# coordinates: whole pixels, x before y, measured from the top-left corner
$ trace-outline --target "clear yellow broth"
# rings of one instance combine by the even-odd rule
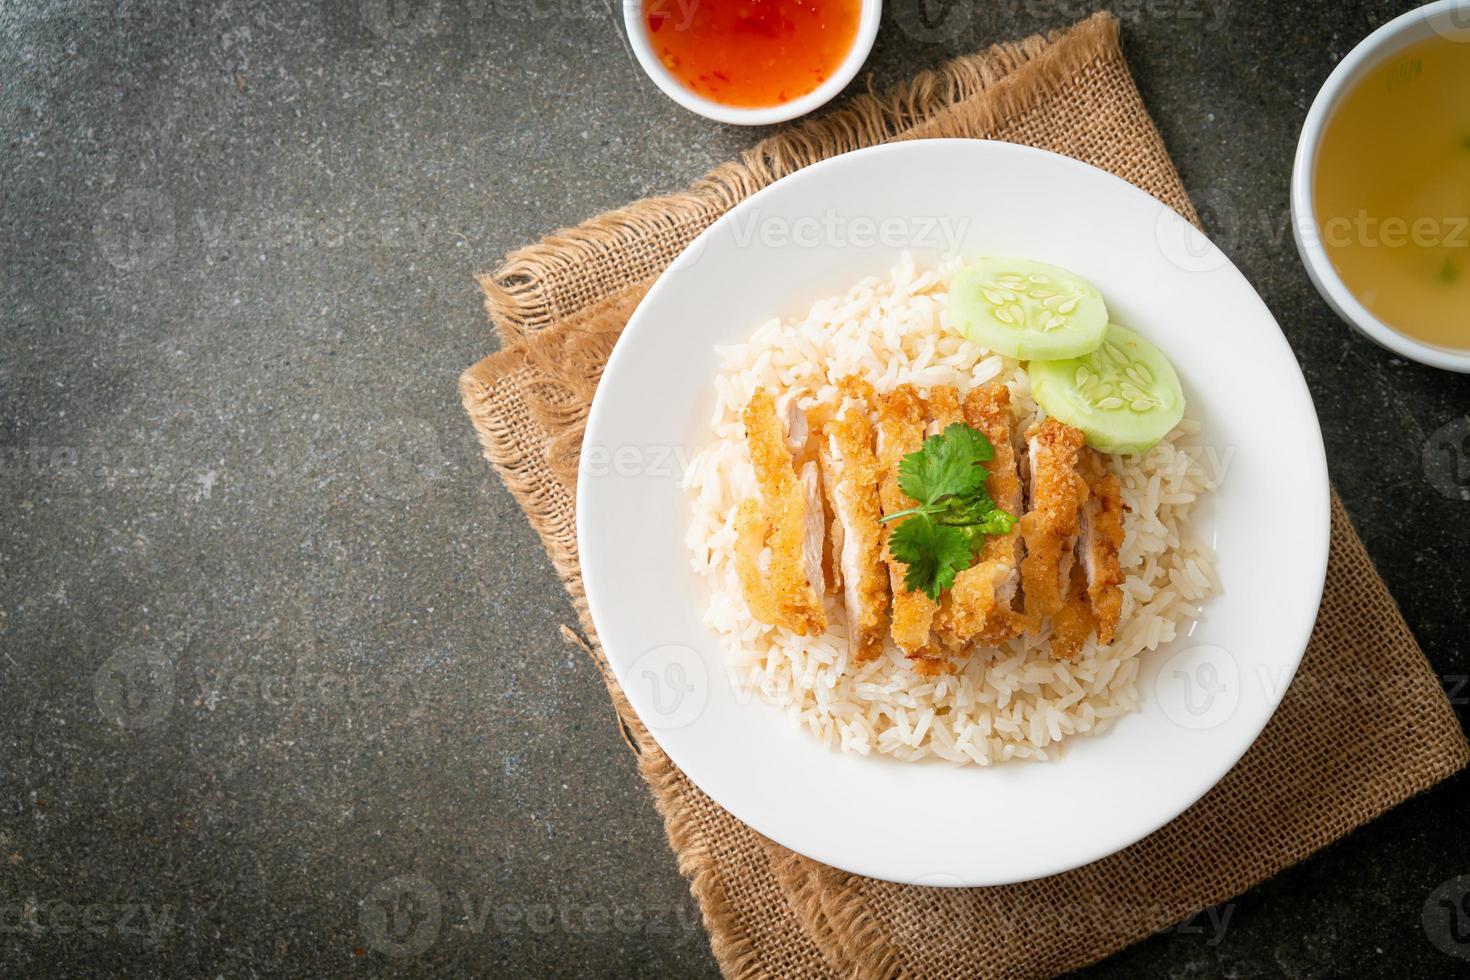
[[[1385,324],[1412,338],[1445,348],[1470,349],[1470,43],[1434,36],[1392,54],[1352,86],[1330,115],[1317,153],[1314,208],[1325,251],[1348,290]]]

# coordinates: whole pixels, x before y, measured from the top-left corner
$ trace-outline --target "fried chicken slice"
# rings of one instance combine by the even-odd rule
[[[824,521],[819,469],[816,463],[803,464],[799,479],[787,441],[797,428],[795,420],[783,425],[771,394],[758,388],[742,414],[748,445],[760,493],[759,501],[749,497],[738,506],[736,517],[737,547],[736,570],[753,617],[801,635],[815,635],[826,629],[826,616],[822,601],[825,585],[822,564]]]
[[[826,574],[826,530],[827,516],[820,467],[817,460],[809,460],[799,467],[799,481],[803,499],[801,556],[807,580],[817,597],[817,606],[821,611],[822,623],[816,633],[826,628],[825,610],[820,597],[827,591]]]
[[[1026,551],[1021,567],[1027,631],[1039,632],[1047,618],[1053,616],[1062,608],[1069,589],[1080,520],[1080,509],[1088,494],[1087,483],[1076,471],[1084,440],[1083,433],[1048,417],[1027,432],[1030,484],[1030,508],[1019,523]]]
[[[941,435],[949,425],[964,421],[958,390],[950,386],[934,386],[929,392],[925,405],[930,419],[926,428],[926,436]]]
[[[1089,495],[1082,508],[1078,553],[1085,570],[1087,596],[1095,622],[1099,645],[1107,645],[1113,640],[1121,616],[1124,576],[1118,557],[1124,537],[1123,516],[1126,506],[1122,501],[1121,480],[1109,467],[1106,457],[1091,448],[1084,448],[1078,470],[1089,487]]]
[[[751,615],[758,621],[773,625],[779,624],[780,618],[774,592],[762,566],[762,560],[769,531],[769,524],[760,500],[754,496],[739,501],[733,522],[736,534],[735,567]]]
[[[1021,536],[1018,523],[1008,534],[989,536],[975,564],[957,574],[952,590],[943,597],[937,630],[948,645],[955,649],[978,639],[993,645],[1012,637],[1019,630],[1019,619],[1012,607],[1020,581]],[[1023,497],[1012,433],[1009,389],[997,380],[968,392],[964,402],[964,422],[985,435],[994,450],[993,458],[985,464],[988,490],[998,507],[1019,518],[1022,511]]]
[[[880,473],[879,494],[882,513],[886,515],[909,509],[914,503],[903,492],[898,483],[898,466],[904,456],[922,448],[926,420],[922,400],[913,385],[903,384],[878,399],[877,458]],[[905,518],[883,525],[883,556],[888,568],[892,598],[891,633],[897,645],[916,665],[921,672],[932,672],[942,669],[943,660],[934,656],[930,632],[937,605],[921,591],[909,592],[905,584],[906,565],[892,555],[890,545],[893,533]]]
[[[973,566],[958,573],[951,588],[941,595],[933,622],[935,636],[946,650],[953,652],[963,648],[966,638],[959,629],[955,618],[963,614],[963,600],[978,583],[972,574],[977,569]],[[959,393],[954,387],[936,386],[930,390],[926,403],[929,420],[926,430],[928,436],[940,435],[952,424],[965,422]]]
[[[985,431],[994,448],[994,458],[986,466],[990,474],[988,488],[996,505],[1017,519],[1008,534],[990,538],[980,560],[995,564],[994,604],[987,617],[979,639],[994,646],[1020,634],[1025,622],[1017,606],[1022,577],[1021,569],[1025,548],[1020,522],[1025,510],[1025,490],[1018,451],[1019,435],[1011,411],[1009,388],[1000,380],[976,390],[965,405],[968,424]]]
[[[884,530],[880,522],[879,469],[874,450],[875,430],[867,415],[866,401],[848,397],[824,427],[819,449],[823,480],[832,517],[832,545],[842,586],[842,595],[847,614],[849,651],[854,663],[868,662],[881,654],[889,599],[889,575],[883,559]]]
[[[1069,586],[1066,600],[1063,605],[1052,617],[1051,655],[1054,659],[1070,661],[1076,657],[1096,625],[1087,589],[1086,576],[1080,564],[1074,563],[1071,568]]]

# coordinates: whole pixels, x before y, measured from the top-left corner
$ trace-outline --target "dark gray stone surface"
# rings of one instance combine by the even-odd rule
[[[538,234],[649,192],[676,188],[757,135],[693,118],[660,95],[631,62],[608,0],[94,3],[0,3],[0,698],[0,975],[714,974],[704,937],[590,664],[558,636],[573,614],[520,512],[480,459],[454,390],[457,372],[494,348],[471,275]],[[1175,160],[1223,244],[1272,307],[1301,360],[1322,417],[1333,476],[1382,571],[1464,716],[1470,507],[1458,494],[1467,481],[1467,379],[1405,363],[1349,333],[1314,295],[1289,242],[1286,187],[1295,135],[1317,85],[1354,42],[1404,4],[1156,0],[1121,4],[1126,50]],[[1456,778],[1230,904],[1223,938],[1208,921],[1153,938],[1095,968],[1096,976],[1445,975],[1466,965],[1432,943],[1420,916],[1437,885],[1470,870],[1464,839],[1467,780]],[[920,0],[893,0],[869,67],[882,84],[989,41],[1062,24],[1097,7],[1081,0],[1011,0],[919,8]],[[1470,956],[1436,919],[1442,946]]]

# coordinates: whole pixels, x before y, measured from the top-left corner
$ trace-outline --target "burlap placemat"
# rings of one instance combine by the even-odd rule
[[[481,283],[505,348],[464,373],[460,389],[487,456],[528,515],[572,598],[624,729],[704,916],[714,955],[727,976],[1033,976],[1082,967],[1259,882],[1466,765],[1467,745],[1436,676],[1411,635],[1334,494],[1329,570],[1319,618],[1296,680],[1272,721],[1249,753],[1207,796],[1169,825],[1123,852],[1072,872],[1029,883],[985,889],[917,888],[857,877],[809,861],[766,840],[712,803],[670,763],[630,708],[607,667],[584,601],[575,544],[574,491],[578,450],[590,400],[611,346],[653,278],[699,230],[747,194],[815,160],[899,137],[981,137],[1030,144],[1075,157],[1125,177],[1193,219],[1192,207],[1121,56],[1115,19],[1101,14],[1063,32],[998,46],[924,74],[882,97],[863,97],[814,122],[787,129],[706,176],[685,193],[641,201],[517,252]]]

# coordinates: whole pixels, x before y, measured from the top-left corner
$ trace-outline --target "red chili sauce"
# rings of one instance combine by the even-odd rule
[[[713,101],[737,107],[767,107],[792,101],[816,89],[842,64],[856,37],[861,0],[643,0],[644,16],[653,50],[669,72],[689,89]]]

